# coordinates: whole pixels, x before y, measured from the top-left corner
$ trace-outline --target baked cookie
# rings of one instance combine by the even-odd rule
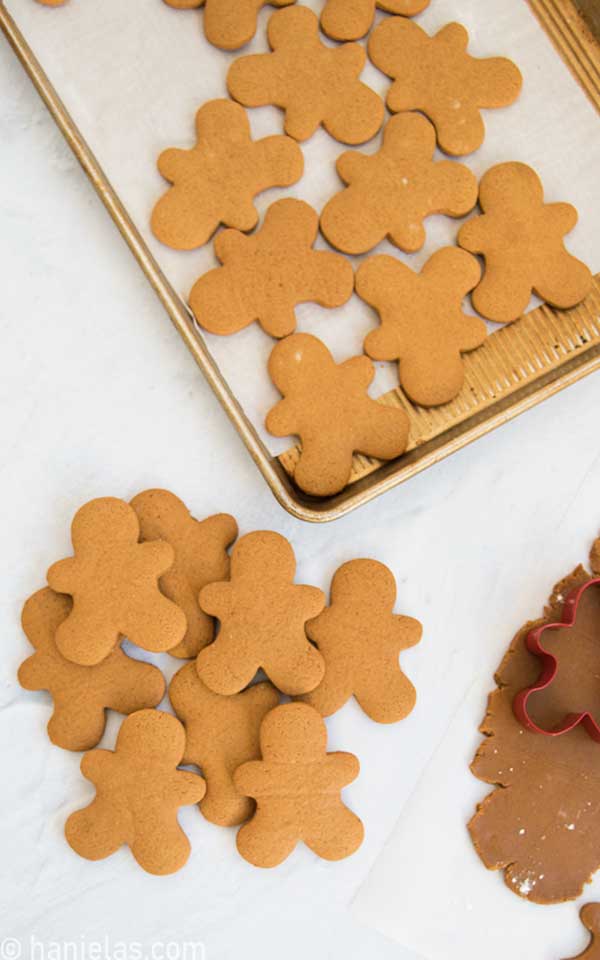
[[[52,565],[47,574],[48,584],[54,591],[72,596],[73,604],[71,611],[57,628],[55,639],[58,649],[66,659],[87,666],[99,663],[114,649],[122,635],[136,645],[154,653],[169,650],[181,642],[186,632],[186,618],[184,612],[160,592],[157,580],[173,565],[174,549],[163,540],[139,544],[140,529],[135,511],[125,502],[116,498],[108,497],[93,500],[81,507],[72,521],[71,536],[75,555]]]
[[[248,107],[275,105],[285,110],[285,133],[299,141],[309,139],[321,124],[332,137],[344,143],[357,144],[371,139],[381,127],[384,117],[384,105],[379,96],[359,79],[366,61],[366,54],[361,46],[354,44],[334,48],[323,44],[320,38],[318,18],[308,7],[296,6],[273,13],[268,25],[268,38],[272,53],[241,57],[230,66],[227,80],[228,91],[233,98]]]
[[[403,409],[382,404],[370,398],[367,391],[374,375],[373,363],[365,356],[356,356],[337,365],[326,346],[316,337],[305,334],[296,334],[278,343],[270,355],[268,367],[270,376],[283,398],[269,413],[266,419],[267,430],[274,436],[298,435],[302,443],[302,451],[294,476],[295,483],[305,492],[317,496],[333,495],[343,489],[351,475],[353,453],[358,452],[385,460],[398,456],[406,449],[409,431],[408,417]]]
[[[522,84],[521,73],[513,62],[505,58],[476,59],[467,53],[469,38],[466,28],[458,23],[448,23],[432,38],[413,21],[396,17],[385,20],[376,27],[369,38],[368,49],[371,60],[379,69],[394,80],[387,97],[388,108],[395,113],[408,110],[419,110],[431,119],[435,126],[439,145],[448,154],[459,156],[471,153],[480,147],[485,137],[485,128],[480,112],[482,108],[496,108],[510,105],[518,98]]]
[[[255,142],[251,139],[248,118],[242,107],[228,100],[213,100],[203,105],[196,114],[197,143],[191,150],[167,149],[158,158],[158,168],[163,177],[173,185],[154,207],[151,224],[155,236],[166,245],[179,250],[191,250],[206,243],[221,223],[243,231],[253,230],[258,221],[258,214],[253,201],[258,193],[275,186],[288,186],[298,181],[303,174],[303,156],[298,144],[287,136],[275,135]]]
[[[268,3],[273,6],[282,7],[295,2],[295,0],[205,0],[164,0],[168,5],[177,9],[187,9],[198,8],[204,5],[204,30],[207,40],[216,47],[227,51],[239,49],[254,37],[257,26],[257,18],[259,10]]]
[[[70,845],[80,856],[94,861],[106,858],[126,844],[141,867],[150,874],[167,875],[175,872],[185,865],[190,853],[190,844],[176,818],[179,806],[198,803],[205,794],[205,781],[195,773],[176,769],[182,761],[185,744],[185,734],[182,724],[172,715],[160,711],[142,710],[124,720],[119,730],[115,751],[97,749],[85,754],[81,763],[82,774],[96,786],[96,797],[88,806],[70,815],[65,826],[65,835]]]
[[[276,338],[284,337],[293,332],[296,326],[295,305],[311,300],[324,307],[337,307],[346,302],[353,292],[354,280],[352,265],[343,257],[330,251],[312,250],[318,231],[318,216],[308,203],[290,198],[275,202],[267,211],[263,226],[250,238],[234,230],[223,231],[215,239],[215,252],[222,265],[201,277],[193,287],[189,300],[191,308],[200,326],[215,334],[225,335],[237,332],[257,320],[265,332]]]
[[[422,626],[416,619],[392,613],[396,597],[396,584],[391,571],[381,563],[370,559],[356,559],[343,564],[336,572],[332,581],[330,605],[316,618],[307,624],[307,634],[325,658],[325,675],[319,686],[301,699],[326,716],[333,714],[354,696],[365,713],[373,720],[380,723],[393,723],[405,718],[413,709],[416,699],[415,688],[400,668],[398,660],[401,651],[417,644],[422,636]]]
[[[65,659],[56,646],[54,638],[57,629],[70,613],[72,606],[71,598],[45,588],[32,595],[25,603],[22,614],[22,626],[36,652],[21,664],[18,674],[19,685],[28,690],[48,690],[53,702],[53,712],[47,726],[48,736],[53,743],[65,749],[75,751],[89,750],[97,745],[104,733],[107,708],[123,714],[129,714],[144,708],[157,707],[166,691],[164,679],[158,667],[129,658],[118,646],[103,660],[95,666],[81,666]]]
[[[398,360],[399,377],[402,388],[414,403],[431,406],[447,403],[459,393],[464,382],[464,370],[461,353],[479,347],[486,338],[487,329],[483,320],[465,314],[462,310],[462,300],[478,283],[481,271],[477,259],[454,247],[436,250],[418,274],[400,260],[386,255],[375,256],[362,263],[356,275],[356,290],[359,296],[378,311],[382,324],[365,338],[364,351],[375,360]]]
[[[198,603],[199,591],[208,583],[226,579],[229,575],[229,558],[227,549],[237,537],[238,530],[236,520],[228,514],[218,514],[199,521],[192,517],[184,503],[173,494],[165,490],[151,489],[137,495],[131,502],[139,520],[141,541],[166,540],[176,553],[173,565],[160,578],[159,585],[162,593],[176,604],[184,612],[187,622],[187,629],[183,640],[168,652],[178,658],[192,658],[214,638],[214,621],[201,610]]]
[[[340,41],[356,40],[366,35],[373,24],[376,7],[389,13],[405,16],[413,16],[423,11],[429,4],[430,0],[326,0],[321,16],[321,27],[324,32],[333,39]]]
[[[322,591],[314,587],[294,584],[296,562],[292,547],[284,537],[272,531],[258,531],[246,535],[237,542],[232,551],[230,582],[208,584],[200,593],[200,604],[205,611],[219,619],[220,627],[215,642],[202,650],[196,660],[199,677],[213,692],[228,696],[239,692],[251,682],[261,667],[275,686],[285,694],[294,695],[305,693],[317,686],[325,672],[323,658],[309,642],[305,633],[305,623],[323,609],[325,599]]]
[[[261,760],[251,761],[240,766],[233,775],[237,790],[257,800],[257,810],[251,820],[240,828],[237,837],[238,850],[244,859],[258,867],[273,867],[283,862],[301,840],[320,857],[329,860],[339,860],[353,854],[363,841],[364,829],[361,820],[345,806],[340,795],[341,789],[359,776],[359,761],[352,753],[327,753],[327,730],[323,719],[312,707],[302,703],[291,703],[276,707],[263,720],[260,731]]]
[[[369,155],[349,150],[339,157],[336,165],[339,176],[348,186],[327,203],[321,215],[321,229],[328,242],[346,254],[359,254],[368,252],[386,237],[405,252],[415,252],[423,246],[426,236],[423,221],[430,214],[441,213],[453,217],[462,217],[473,209],[477,201],[477,179],[465,165],[448,160],[434,161],[435,132],[428,119],[416,113],[407,113],[391,118],[385,127],[382,146],[377,153]]]
[[[257,683],[241,693],[226,697],[212,692],[199,678],[195,664],[186,664],[172,679],[169,688],[169,697],[177,715],[184,725],[186,733],[186,746],[183,763],[198,765],[206,781],[207,790],[199,805],[204,818],[218,825],[227,826],[240,824],[251,816],[254,808],[253,800],[239,793],[233,784],[233,773],[240,764],[260,757],[259,728],[264,716],[279,703],[279,694],[269,682]]]
[[[482,178],[479,189],[479,204],[484,214],[466,222],[459,231],[458,242],[464,248],[474,253],[482,254],[485,260],[485,272],[482,280],[472,295],[473,304],[479,313],[491,320],[507,323],[517,319],[527,308],[532,291],[555,307],[568,308],[580,302],[591,291],[592,275],[587,266],[567,252],[562,238],[575,227],[578,218],[576,208],[566,203],[545,204],[542,183],[533,169],[523,163],[507,162],[492,167]]]
[[[566,595],[589,580],[590,574],[580,566],[555,587],[542,619],[525,624],[515,637],[496,675],[497,689],[491,693],[481,731],[485,736],[471,767],[475,776],[495,787],[478,808],[468,827],[478,854],[488,869],[503,870],[505,884],[516,894],[537,903],[556,903],[577,898],[600,865],[600,826],[596,812],[600,807],[599,744],[579,725],[563,736],[546,736],[528,731],[517,719],[512,706],[517,693],[536,682],[541,668],[538,658],[529,652],[525,640],[532,629],[559,619]],[[597,696],[598,651],[590,658],[591,647],[600,630],[600,590],[589,590],[581,604],[578,637],[571,631],[557,631],[556,642],[560,644],[568,672],[562,683],[549,688],[531,711],[538,725],[550,729],[557,716],[564,714],[565,700],[576,708],[582,696]]]

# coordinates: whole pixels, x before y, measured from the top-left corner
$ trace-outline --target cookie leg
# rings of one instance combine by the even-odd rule
[[[106,858],[116,852],[132,835],[132,824],[130,815],[105,799],[97,798],[86,807],[71,814],[65,823],[65,836],[72,849],[82,857],[94,861]]]
[[[239,692],[247,686],[254,677],[258,669],[258,664],[248,661],[242,660],[236,650],[235,643],[229,643],[225,637],[219,636],[214,643],[200,651],[196,663],[200,678],[212,692],[228,696]]]
[[[413,685],[396,664],[389,666],[366,679],[360,676],[356,682],[355,696],[363,711],[374,721],[380,723],[392,723],[402,720],[411,713],[416,701],[416,691]]]
[[[88,751],[98,744],[104,732],[106,716],[104,708],[89,704],[84,711],[79,704],[75,706],[70,702],[63,703],[55,697],[55,708],[47,726],[48,734],[51,741],[61,748],[74,751]]]
[[[292,658],[287,651],[281,651],[279,655],[264,664],[265,672],[275,687],[285,694],[291,696],[297,696],[311,691],[321,682],[325,668],[323,657],[316,648],[306,640],[299,636],[297,645],[298,651]]]
[[[243,858],[255,866],[266,868],[277,866],[285,860],[294,849],[298,841],[297,832],[284,822],[279,823],[263,810],[259,809],[248,823],[241,827],[237,835],[237,849]]]
[[[240,824],[247,820],[252,815],[254,808],[254,802],[248,797],[242,796],[236,789],[232,779],[231,773],[224,762],[209,763],[201,767],[207,783],[207,789],[205,797],[200,803],[200,809],[204,817],[211,822],[221,826],[232,826]]]
[[[361,820],[341,802],[337,805],[328,810],[319,810],[319,816],[313,830],[305,831],[302,838],[307,846],[321,858],[332,861],[340,860],[354,853],[360,846],[364,838],[364,827]]]
[[[142,825],[136,824],[135,840],[130,844],[132,853],[138,863],[146,872],[156,875],[167,875],[175,872],[185,865],[189,857],[191,847],[187,837],[179,825],[174,814],[162,816],[160,811],[149,811],[147,818]]]
[[[305,702],[311,705],[324,717],[330,716],[339,710],[351,698],[353,691],[352,677],[349,671],[347,661],[330,659],[326,660],[325,674],[319,685],[312,691],[300,698]]]

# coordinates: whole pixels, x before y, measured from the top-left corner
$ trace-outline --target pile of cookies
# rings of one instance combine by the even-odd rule
[[[358,759],[350,753],[327,753],[327,731],[323,718],[339,710],[352,695],[371,719],[386,724],[404,719],[415,705],[415,689],[399,667],[399,652],[419,642],[422,626],[414,619],[393,613],[397,587],[390,571],[376,560],[358,559],[343,564],[333,577],[329,607],[320,588],[293,583],[297,561],[286,538],[272,531],[251,532],[237,540],[237,523],[224,513],[197,522],[178,498],[165,490],[147,490],[128,503],[113,497],[92,500],[76,513],[71,530],[74,555],[50,566],[45,587],[26,601],[22,617],[24,630],[35,651],[20,667],[19,680],[24,689],[49,691],[55,706],[47,728],[51,741],[66,750],[85,751],[80,770],[97,787],[94,802],[69,816],[64,832],[71,847],[90,860],[104,859],[126,843],[141,867],[153,874],[171,874],[186,863],[191,847],[176,818],[179,806],[198,803],[203,817],[220,826],[240,825],[236,843],[241,856],[258,867],[280,864],[301,840],[323,859],[336,860],[352,854],[363,840],[363,825],[341,800],[341,789],[359,775]],[[120,648],[124,637],[140,649],[187,660],[170,682],[168,693],[175,715],[156,709],[165,694],[165,681],[159,667],[131,658]],[[104,734],[107,708],[124,714],[114,751],[95,748]],[[193,764],[203,774],[178,768]],[[268,679],[254,683],[261,668]]]
[[[228,67],[227,88],[231,99],[206,102],[196,114],[196,145],[191,149],[168,149],[160,155],[157,167],[171,186],[155,206],[150,223],[157,239],[176,250],[190,250],[206,244],[221,225],[229,228],[216,234],[213,247],[220,265],[196,280],[188,300],[198,325],[214,334],[231,335],[256,321],[270,337],[282,340],[272,351],[267,371],[284,399],[266,415],[267,430],[275,436],[298,435],[303,449],[293,479],[304,492],[322,497],[339,492],[349,481],[353,452],[386,460],[401,455],[409,441],[409,419],[404,409],[374,402],[367,392],[374,374],[373,360],[397,361],[400,385],[411,402],[429,407],[450,402],[465,382],[462,354],[481,346],[488,332],[484,319],[510,324],[527,308],[532,291],[556,307],[572,307],[589,293],[592,277],[587,267],[567,252],[562,239],[576,224],[576,209],[565,203],[546,203],[539,176],[524,163],[502,162],[486,172],[480,182],[464,163],[435,157],[436,147],[455,158],[479,149],[486,133],[480,110],[508,106],[518,98],[523,80],[517,66],[506,58],[475,59],[467,51],[469,36],[461,23],[449,23],[433,37],[408,18],[425,10],[430,0],[326,0],[320,16],[294,0],[270,0],[278,8],[268,20],[269,53],[239,57]],[[378,152],[343,151],[336,163],[343,188],[326,203],[320,215],[302,200],[287,198],[271,204],[259,229],[254,197],[266,188],[294,185],[303,175],[302,143],[321,126],[338,141],[354,146],[370,140],[384,128]],[[364,355],[336,364],[326,345],[314,336],[296,332],[295,305],[309,300],[329,309],[346,303],[354,292],[379,314],[380,326],[364,339]],[[205,0],[204,23],[207,40],[225,50],[237,50],[255,35],[260,0]],[[434,213],[462,219],[480,203],[481,213],[460,226],[456,245],[437,250],[418,273],[396,257],[375,254],[354,267],[347,257],[367,254],[385,238],[408,255],[422,249],[426,238],[425,220]],[[253,142],[245,108],[274,105],[284,112],[283,133]],[[370,61],[392,81],[385,103],[360,77],[367,58],[364,46],[351,42],[370,32],[366,47]],[[204,0],[164,0],[173,8],[201,7]],[[480,317],[465,314],[461,305],[469,292]],[[319,229],[333,251],[313,250]],[[372,29],[376,7],[392,14]],[[339,44],[324,43],[318,29]]]

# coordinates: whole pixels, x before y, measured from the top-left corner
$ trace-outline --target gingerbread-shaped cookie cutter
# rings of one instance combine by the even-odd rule
[[[531,732],[556,737],[569,732],[581,724],[592,739],[600,743],[600,727],[589,711],[583,711],[566,714],[562,722],[551,731],[541,727],[533,720],[528,711],[528,703],[530,696],[547,688],[555,679],[558,669],[558,659],[543,646],[543,635],[548,631],[573,627],[576,622],[579,604],[587,590],[595,586],[600,588],[600,577],[594,577],[569,593],[564,602],[560,621],[542,624],[530,631],[525,640],[528,650],[542,661],[542,670],[536,682],[519,692],[513,702],[513,710],[520,723]]]

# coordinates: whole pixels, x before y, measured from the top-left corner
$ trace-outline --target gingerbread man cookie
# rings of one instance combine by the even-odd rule
[[[273,436],[298,435],[302,443],[302,451],[294,476],[295,483],[305,492],[317,496],[327,496],[339,492],[347,483],[351,474],[353,453],[358,452],[382,459],[391,459],[403,453],[408,443],[409,421],[404,410],[379,403],[368,396],[367,391],[375,373],[371,360],[363,356],[351,358],[338,365],[325,345],[312,335],[296,334],[280,342],[271,353],[268,366],[270,377],[284,398],[268,414],[265,425]]]
[[[367,336],[364,347],[367,354],[375,360],[398,360],[400,384],[414,403],[432,407],[450,401],[459,393],[464,381],[464,371],[461,353],[479,347],[487,336],[487,329],[483,320],[464,314],[461,307],[463,299],[478,283],[481,271],[477,259],[454,247],[447,247],[435,252],[418,274],[402,262],[387,255],[374,256],[360,265],[356,278],[356,289],[359,296],[378,310],[382,325]]]
[[[591,936],[590,943],[586,949],[570,960],[600,960],[600,903],[595,903],[591,902],[584,905],[580,911],[580,918],[583,925],[589,932]]]
[[[215,252],[223,265],[202,276],[193,287],[189,302],[199,324],[210,332],[223,335],[237,332],[257,320],[266,333],[278,338],[291,334],[296,326],[295,305],[312,300],[325,307],[337,307],[346,302],[353,292],[354,278],[351,264],[343,257],[331,252],[312,249],[318,233],[318,216],[307,203],[294,199],[283,199],[273,204],[267,212],[262,228],[250,237],[233,230],[221,232],[215,240]]]
[[[173,565],[174,549],[164,540],[139,544],[139,523],[135,512],[125,501],[110,497],[90,501],[77,512],[72,524],[71,533],[75,556],[58,562],[51,566],[47,575],[48,585],[57,592],[68,594],[73,598],[72,610],[58,627],[56,633],[56,645],[64,657],[76,663],[89,666],[99,663],[113,650],[122,634],[135,644],[149,651],[158,652],[168,650],[181,642],[186,632],[186,618],[184,612],[160,592],[157,579]]]
[[[247,56],[235,61],[230,68],[227,79],[229,94],[248,108],[274,104],[285,111],[285,132],[301,142],[312,136],[321,124],[334,139],[355,145],[371,139],[381,127],[384,116],[384,104],[375,92],[358,79],[367,60],[364,49],[356,43],[334,48],[321,43],[317,16],[307,7],[297,6],[275,12],[269,20],[268,37],[272,53]]]
[[[567,252],[563,240],[564,235],[573,229],[577,221],[577,212],[572,205],[564,203],[545,204],[542,183],[533,169],[523,163],[509,162],[494,166],[482,177],[479,190],[479,201],[483,214],[468,221],[461,228],[458,235],[458,244],[473,253],[482,254],[485,260],[484,278],[472,295],[473,304],[479,313],[491,320],[507,323],[516,319],[526,310],[532,291],[557,308],[567,308],[576,305],[590,292],[593,277],[587,266]]]
[[[324,668],[323,658],[307,640],[303,624],[322,611],[325,601],[323,591],[313,587],[295,584],[296,560],[291,546],[285,538],[270,530],[260,530],[239,539],[231,553],[231,579],[229,583],[211,583],[200,592],[201,608],[219,619],[221,626],[214,643],[199,652],[197,663],[199,677],[212,691],[228,696],[245,688],[261,667],[279,690],[291,696],[314,689],[321,680]]]
[[[323,609],[325,599],[322,591],[312,586],[294,584],[296,563],[292,547],[284,537],[271,531],[259,531],[244,535],[232,550],[230,582],[214,583],[204,587],[200,594],[200,604],[205,611],[219,619],[220,629],[215,642],[200,652],[197,661],[198,675],[213,692],[225,695],[237,693],[247,686],[261,667],[279,690],[290,695],[305,693],[317,686],[322,678],[324,669],[323,658],[307,639],[304,624]]]
[[[258,222],[258,214],[253,201],[258,193],[275,186],[288,186],[298,181],[303,173],[303,156],[298,144],[288,136],[275,135],[255,142],[251,139],[248,118],[242,107],[228,100],[213,100],[203,105],[196,114],[197,145],[190,150],[168,149],[158,158],[158,168],[163,177],[173,185],[154,207],[151,224],[155,236],[166,245],[179,250],[191,250],[206,243],[220,224],[246,231],[252,230]]]
[[[336,165],[339,176],[348,186],[327,203],[321,215],[321,229],[327,240],[335,247],[347,254],[364,254],[386,238],[406,252],[415,252],[423,246],[426,238],[423,219],[432,214],[441,213],[453,217],[462,217],[473,209],[477,201],[477,179],[465,165],[449,160],[434,162],[435,132],[430,122],[418,113],[406,113],[392,118],[385,127],[382,148],[371,156],[349,150],[339,157]]]
[[[396,598],[396,584],[391,571],[381,563],[368,559],[358,559],[343,564],[334,575],[331,588],[331,604],[316,618],[307,624],[307,634],[325,658],[325,675],[319,686],[301,699],[326,716],[336,713],[353,695],[370,719],[380,723],[394,723],[406,717],[413,709],[416,699],[415,688],[400,668],[398,660],[400,652],[418,643],[422,634],[421,624],[416,619],[392,613]]]
[[[259,728],[264,716],[279,703],[279,695],[273,686],[268,682],[257,683],[241,693],[226,697],[212,692],[199,678],[195,664],[187,664],[173,678],[169,687],[169,697],[177,715],[184,724],[186,732],[186,747],[183,763],[198,766],[207,782],[206,793],[199,805],[204,817],[217,825],[228,826],[240,824],[251,816],[254,806],[252,800],[238,792],[233,782],[233,773],[240,764],[260,757]]]
[[[166,490],[154,489],[138,494],[131,502],[140,523],[140,537],[142,541],[166,540],[175,551],[175,560],[171,567],[159,580],[161,592],[184,611],[187,621],[187,631],[182,642],[168,651],[171,655],[181,658],[192,658],[214,638],[214,621],[199,608],[198,595],[203,586],[211,582],[227,579],[229,572],[229,558],[227,549],[237,537],[237,522],[229,514],[219,514],[200,521],[193,518],[183,502]]]
[[[238,791],[257,800],[257,809],[252,819],[239,830],[237,837],[238,850],[244,859],[258,867],[273,867],[283,862],[301,840],[322,859],[339,860],[353,854],[363,842],[364,830],[361,820],[345,806],[340,795],[341,789],[359,776],[359,762],[353,754],[340,752],[327,753],[327,730],[323,719],[312,707],[302,703],[291,703],[276,707],[263,720],[260,731],[261,760],[251,761],[240,766],[233,776]]]
[[[340,41],[356,40],[367,34],[373,23],[376,7],[386,12],[404,16],[413,16],[423,11],[429,4],[430,0],[326,0],[321,17],[321,27],[324,32],[333,39]]]
[[[177,9],[187,9],[198,8],[205,5],[204,16],[204,30],[207,40],[216,47],[225,50],[236,50],[250,41],[255,34],[257,26],[257,18],[259,10],[268,3],[273,6],[284,7],[297,0],[164,0],[168,5]]]
[[[471,153],[480,147],[485,137],[485,128],[480,112],[481,108],[496,108],[510,105],[518,98],[522,84],[522,77],[516,65],[506,58],[477,59],[467,53],[469,38],[466,28],[458,23],[449,23],[432,38],[413,21],[398,17],[385,20],[371,33],[368,45],[369,55],[375,66],[394,80],[387,97],[387,104],[392,113],[416,109],[427,115],[435,125],[439,147],[449,154],[458,156]]]
[[[197,804],[205,794],[205,781],[195,773],[176,769],[182,761],[185,745],[185,732],[180,722],[171,715],[161,711],[141,710],[124,720],[119,731],[115,751],[97,749],[85,754],[81,763],[82,774],[96,786],[96,796],[90,805],[71,814],[65,825],[65,835],[70,845],[80,856],[94,861],[106,858],[126,844],[141,867],[151,874],[164,875],[174,873],[186,864],[191,846],[176,818],[179,806]]]
[[[97,745],[104,733],[107,708],[123,714],[129,714],[144,708],[157,707],[165,693],[165,682],[160,670],[154,666],[129,658],[118,646],[97,666],[81,666],[65,659],[56,646],[54,638],[57,629],[70,613],[72,605],[71,599],[46,588],[32,595],[24,605],[22,616],[23,629],[35,650],[34,654],[21,664],[18,674],[19,683],[27,690],[47,690],[52,697],[54,708],[47,727],[50,740],[58,746],[73,751],[88,750]]]

